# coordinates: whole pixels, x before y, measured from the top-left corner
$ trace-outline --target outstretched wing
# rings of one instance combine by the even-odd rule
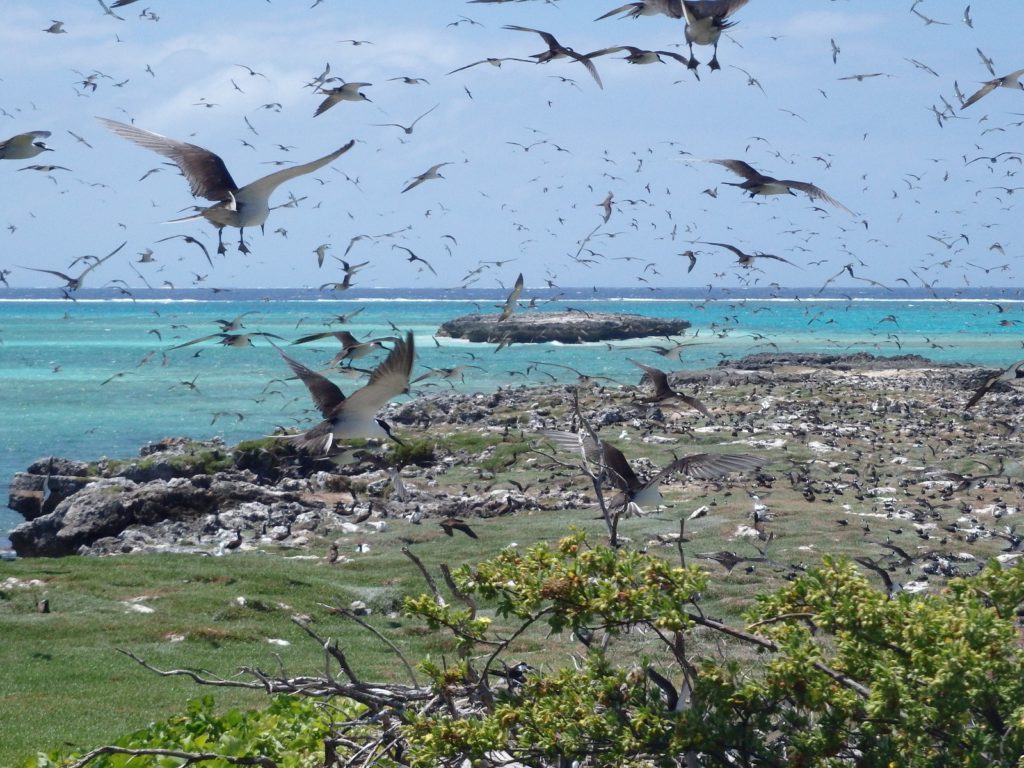
[[[811,183],[786,180],[780,180],[780,182],[791,188],[805,192],[812,200],[816,199],[820,199],[852,215],[852,211],[819,187]]]
[[[326,418],[346,399],[340,388],[324,376],[311,369],[289,356],[279,349],[279,353],[292,370],[295,375],[301,379],[309,391],[314,403],[321,415]]]
[[[238,188],[221,158],[213,152],[193,144],[179,141],[153,132],[105,118],[98,118],[108,128],[121,137],[168,158],[178,166],[189,183],[193,195],[215,202],[227,201]]]

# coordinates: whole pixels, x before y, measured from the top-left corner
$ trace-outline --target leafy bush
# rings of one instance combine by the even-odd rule
[[[186,715],[125,737],[118,746],[137,748],[156,745],[271,760],[275,766],[405,765],[434,768],[472,761],[473,765],[590,766],[899,766],[909,768],[1024,766],[1024,676],[1019,619],[1024,598],[1024,568],[990,564],[978,577],[954,581],[942,594],[890,596],[874,587],[850,561],[829,559],[773,594],[759,597],[743,628],[705,616],[699,602],[711,579],[707,572],[644,552],[589,545],[583,533],[572,533],[553,546],[544,544],[522,551],[510,547],[489,561],[445,575],[452,599],[443,598],[432,579],[429,593],[405,601],[406,612],[453,639],[456,659],[421,662],[426,685],[407,667],[412,684],[363,683],[349,667],[343,652],[302,625],[338,665],[325,678],[269,678],[259,672],[260,684],[296,695],[276,698],[265,711],[214,716],[209,698],[194,701]],[[516,661],[521,639],[544,631],[568,642],[571,653],[547,656],[541,670]],[[92,761],[97,766],[128,766],[127,756],[102,754]],[[307,697],[331,699],[334,717]],[[137,756],[129,765],[181,765],[181,760],[145,763]],[[58,757],[48,756],[33,765],[57,766]]]

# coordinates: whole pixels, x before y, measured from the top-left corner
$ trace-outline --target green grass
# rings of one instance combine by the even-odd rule
[[[164,555],[0,561],[0,579],[42,580],[40,588],[0,588],[0,626],[4,662],[0,701],[0,765],[12,765],[34,753],[70,744],[87,748],[182,711],[188,698],[211,692],[183,678],[159,678],[115,650],[127,648],[160,668],[202,668],[229,678],[248,665],[276,673],[282,664],[289,675],[323,673],[323,653],[289,618],[294,614],[312,614],[317,633],[337,640],[364,679],[400,679],[405,669],[379,641],[351,622],[331,615],[321,604],[345,606],[360,599],[373,609],[369,621],[404,649],[409,660],[452,654],[450,641],[399,614],[402,597],[426,590],[417,569],[399,550],[408,544],[436,576],[439,562],[454,567],[488,560],[506,546],[556,540],[574,524],[590,532],[591,544],[604,542],[604,529],[594,509],[532,512],[468,521],[480,538],[448,537],[430,519],[417,526],[392,518],[383,532],[354,534],[338,540],[341,553],[352,561],[329,568],[323,561],[295,558],[296,551],[238,552],[222,558]],[[887,393],[870,388],[814,387],[776,382],[770,393],[777,401],[764,414],[751,386],[723,387],[700,393],[714,402],[716,412],[738,416],[754,424],[757,432],[725,430],[680,436],[679,445],[645,445],[637,431],[617,425],[602,433],[634,462],[641,455],[662,467],[676,450],[751,451],[733,440],[777,437],[768,424],[784,419],[799,397],[815,399],[826,423],[836,402],[856,412],[862,429],[834,440],[837,453],[815,454],[808,443],[829,438],[810,430],[802,439],[788,434],[786,449],[769,452],[773,488],[755,487],[752,476],[724,485],[693,483],[665,485],[662,492],[676,505],[665,513],[621,521],[619,535],[675,561],[677,546],[657,543],[654,535],[679,533],[679,521],[702,504],[711,507],[708,516],[686,523],[685,558],[714,574],[701,606],[707,615],[737,623],[754,598],[783,584],[788,573],[770,563],[743,563],[730,572],[698,554],[724,550],[759,558],[759,546],[773,562],[818,565],[823,554],[880,557],[887,539],[909,551],[970,552],[980,561],[1001,551],[1006,542],[984,539],[971,543],[936,528],[928,540],[917,539],[910,520],[885,517],[879,502],[849,484],[896,486],[904,469],[890,460],[900,453],[919,463],[977,472],[974,456],[996,464],[993,447],[979,452],[978,445],[999,446],[991,420],[954,423],[941,411],[917,416],[939,426],[926,434],[940,450],[933,455],[918,437],[899,436],[905,418],[868,407]],[[451,433],[411,442],[409,455],[429,450],[470,455],[468,464],[433,470],[432,476],[453,491],[461,486],[475,492],[511,487],[509,480],[532,486],[531,493],[564,486],[593,494],[586,482],[529,450],[543,441],[453,427]],[[518,639],[510,653],[536,666],[572,644],[570,638],[546,635],[540,626]],[[757,493],[772,512],[773,541],[763,543],[736,537],[738,526],[752,522],[749,492]],[[977,507],[1000,497],[1019,504],[1019,488],[1004,483],[952,495]],[[265,705],[265,693],[220,688],[214,692],[219,709]],[[918,497],[940,506],[942,492],[912,485],[893,494],[902,509],[920,510]],[[796,461],[807,461],[818,499],[811,504],[786,478]],[[717,654],[722,644],[697,633],[693,647]],[[153,614],[132,613],[125,602],[142,596]],[[940,525],[959,518],[955,503],[941,509]],[[866,444],[868,434],[893,434],[890,443]],[[702,426],[704,419],[685,413],[678,426]],[[44,597],[51,603],[51,614],[36,614],[35,604]],[[411,467],[406,484],[423,485],[423,474]],[[927,391],[899,392],[894,398],[928,398]],[[626,640],[642,656],[644,638],[629,636]],[[300,554],[326,554],[326,542]],[[857,461],[856,450],[873,451],[871,460]],[[954,443],[948,450],[933,441],[944,436]],[[359,542],[370,543],[369,553],[355,553]],[[351,484],[362,492],[366,481],[356,476]],[[289,646],[271,645],[269,638],[287,639]],[[942,588],[943,578],[931,577],[932,589]],[[628,401],[610,393],[605,404]],[[666,424],[654,433],[674,434]],[[987,521],[994,528],[1013,520]]]

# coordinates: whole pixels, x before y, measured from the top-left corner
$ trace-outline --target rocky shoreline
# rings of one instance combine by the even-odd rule
[[[646,400],[647,385],[517,387],[486,394],[436,393],[389,406],[385,415],[409,444],[357,451],[350,464],[297,452],[289,443],[269,438],[227,446],[221,442],[168,439],[144,447],[137,458],[88,462],[52,457],[38,460],[11,481],[9,506],[27,519],[9,535],[20,557],[170,552],[217,554],[274,547],[301,549],[345,536],[364,535],[387,527],[448,517],[479,518],[549,509],[583,508],[593,503],[585,485],[574,481],[529,484],[515,480],[515,463],[531,452],[541,429],[565,428],[575,391],[593,426],[609,437],[637,441],[631,451],[638,468],[652,471],[638,444],[673,446],[687,435],[763,451],[770,461],[793,465],[796,449],[809,451],[813,459],[800,471],[810,475],[820,454],[834,464],[823,479],[807,482],[803,497],[843,494],[843,488],[858,487],[858,497],[897,495],[902,480],[876,478],[873,491],[854,478],[867,473],[862,438],[890,448],[894,465],[903,449],[915,453],[932,444],[936,462],[950,468],[924,481],[954,487],[965,460],[993,450],[978,434],[1000,431],[992,425],[1016,420],[1024,396],[1008,387],[986,400],[958,426],[953,423],[968,396],[987,372],[974,368],[935,365],[920,357],[880,358],[862,354],[845,356],[754,355],[710,370],[675,372],[672,385],[696,392],[717,413],[713,423],[688,410]],[[1018,505],[1005,500],[1008,490],[1020,494],[1022,485],[993,473],[989,484],[1004,494],[992,494],[1011,515]],[[761,483],[781,482],[789,468],[757,479]],[[919,514],[908,507],[903,514],[908,520]]]
[[[602,313],[574,310],[562,312],[547,312],[531,311],[519,312],[504,320],[500,320],[500,315],[475,313],[450,320],[440,326],[435,335],[486,343],[539,343],[555,341],[566,344],[623,340],[628,339],[678,335],[691,325],[688,321],[676,318],[657,318],[625,313]]]

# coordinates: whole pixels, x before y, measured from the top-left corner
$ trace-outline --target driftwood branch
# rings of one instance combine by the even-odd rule
[[[250,756],[236,757],[224,755],[217,753],[195,753],[171,749],[149,748],[141,748],[135,749],[112,746],[103,746],[88,752],[68,768],[82,768],[98,757],[108,754],[122,754],[134,756],[154,756],[179,758],[185,760],[185,766],[201,762],[220,760],[232,765],[247,766],[259,766],[263,768],[277,768],[277,764],[269,758],[262,756]]]

